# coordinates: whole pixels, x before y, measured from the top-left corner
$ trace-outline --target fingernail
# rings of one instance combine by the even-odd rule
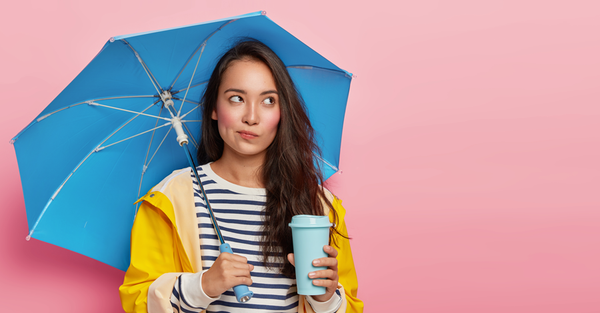
[[[311,278],[316,276],[316,273],[312,272],[310,274],[309,272],[309,277],[311,277]]]
[[[314,260],[313,263],[315,265],[319,265],[321,261],[319,260]]]

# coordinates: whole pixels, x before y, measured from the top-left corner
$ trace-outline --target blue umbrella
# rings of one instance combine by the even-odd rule
[[[137,207],[133,203],[148,190],[174,170],[189,166],[187,153],[182,150],[177,139],[189,142],[191,156],[196,153],[201,120],[200,99],[218,58],[239,39],[249,37],[262,41],[282,59],[306,104],[323,155],[316,157],[327,178],[338,170],[342,128],[350,83],[352,75],[336,66],[273,22],[261,11],[240,16],[182,27],[110,38],[98,54],[74,80],[24,129],[13,138],[24,194],[29,230],[28,236],[69,249],[123,270],[128,268],[130,256],[130,233]]]

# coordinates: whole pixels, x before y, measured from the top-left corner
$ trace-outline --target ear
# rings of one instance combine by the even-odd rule
[[[218,120],[217,111],[216,113],[216,108],[214,108],[212,112],[211,117],[213,120]]]

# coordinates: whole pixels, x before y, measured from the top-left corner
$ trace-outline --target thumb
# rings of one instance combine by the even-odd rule
[[[290,263],[294,266],[295,266],[295,262],[294,255],[293,253],[289,253],[287,257]]]

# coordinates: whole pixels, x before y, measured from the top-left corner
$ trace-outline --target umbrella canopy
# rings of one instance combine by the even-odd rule
[[[123,270],[129,266],[130,233],[137,207],[133,203],[150,188],[174,170],[188,166],[187,158],[177,142],[173,124],[181,120],[194,154],[199,141],[201,111],[199,102],[216,62],[225,51],[243,38],[254,38],[266,44],[282,59],[306,104],[323,156],[317,158],[326,179],[338,170],[343,119],[352,75],[339,68],[273,22],[262,11],[235,17],[188,26],[111,38],[87,66],[34,120],[13,139],[18,161],[29,225],[29,236],[72,250]],[[174,116],[164,105],[170,98],[173,102]]]

